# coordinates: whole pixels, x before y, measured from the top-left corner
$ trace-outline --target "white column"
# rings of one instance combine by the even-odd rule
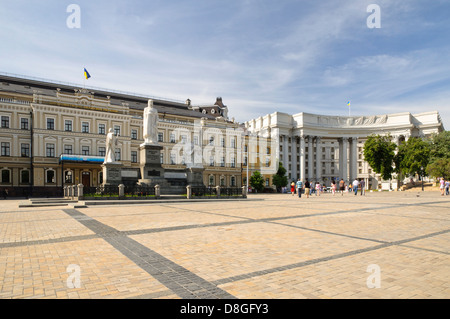
[[[321,143],[321,139],[320,137],[316,137],[316,180],[319,181],[321,180],[322,165],[321,164],[322,150]]]
[[[291,139],[291,176],[290,180],[296,180],[297,171],[296,166],[297,168],[297,159],[296,161],[297,155],[297,149],[296,145],[297,139],[295,135],[293,135]]]
[[[313,148],[313,136],[309,136],[308,139],[308,178],[310,182],[313,178],[313,173],[314,167],[313,165],[314,161],[313,157],[314,153]]]
[[[340,168],[339,166],[340,174],[341,178],[343,178],[345,182],[348,182],[348,172],[347,168],[348,162],[347,156],[348,148],[348,139],[344,136],[341,141],[339,158],[340,162]]]
[[[304,136],[300,136],[300,180],[303,181],[305,180],[305,138]]]
[[[288,137],[287,135],[283,135],[283,165],[287,172],[289,167],[288,168],[289,163],[288,158]]]
[[[356,177],[357,179],[357,137],[352,137],[351,139],[350,158],[350,181],[353,181]]]

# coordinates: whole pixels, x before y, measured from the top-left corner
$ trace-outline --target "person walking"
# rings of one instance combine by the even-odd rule
[[[321,188],[320,182],[318,181],[317,180],[315,187],[316,192],[316,196],[320,196]]]
[[[292,181],[291,186],[291,193],[293,197],[295,193],[295,183],[296,182]]]
[[[345,183],[343,179],[341,179],[339,183],[339,189],[341,193],[341,195],[342,197],[345,190]]]
[[[356,177],[354,181],[353,182],[353,186],[352,184],[353,188],[354,194],[356,197],[358,190],[359,182]]]
[[[440,182],[440,186],[441,196],[444,196],[445,185],[445,181],[443,177],[441,177]]]
[[[360,179],[361,197],[364,193],[365,196],[365,182],[363,178]]]
[[[450,185],[450,180],[447,180],[445,183],[445,191],[446,195],[449,195],[450,191],[449,193]]]
[[[332,192],[333,196],[335,196],[336,188],[336,183],[334,179],[332,182],[331,189],[332,187]]]
[[[308,179],[305,180],[304,188],[306,197],[309,198],[310,192],[310,181],[309,183]]]
[[[301,198],[301,196],[303,185],[303,183],[299,178],[296,184],[297,191],[298,193],[298,197]]]

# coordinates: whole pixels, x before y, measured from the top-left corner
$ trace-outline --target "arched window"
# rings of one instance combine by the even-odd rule
[[[73,172],[71,170],[67,170],[66,172],[65,170],[64,180],[66,184],[72,184],[73,182]]]
[[[56,175],[55,170],[51,169],[47,169],[45,173],[45,182],[48,184],[54,184],[56,181]]]
[[[1,170],[1,183],[6,184],[10,184],[11,182],[11,170],[6,168]]]
[[[20,183],[23,184],[29,184],[30,182],[30,171],[28,169],[24,169],[20,171]]]

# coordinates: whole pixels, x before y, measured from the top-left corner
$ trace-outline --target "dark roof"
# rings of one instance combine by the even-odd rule
[[[205,117],[209,119],[215,119],[215,115],[205,114],[195,110],[189,109],[187,104],[182,102],[142,96],[137,94],[113,91],[109,91],[105,89],[93,89],[86,87],[87,90],[93,93],[95,97],[106,98],[109,96],[112,105],[122,105],[122,103],[128,103],[128,108],[142,110],[148,105],[148,99],[153,99],[155,108],[161,113],[171,114],[185,116],[196,117],[198,118]],[[43,80],[28,79],[13,76],[9,76],[0,74],[0,91],[10,92],[28,95],[33,95],[34,91],[38,90],[41,95],[56,96],[56,90],[58,87],[62,93],[74,93],[76,89],[81,89],[81,87],[74,85],[59,83],[54,83]]]

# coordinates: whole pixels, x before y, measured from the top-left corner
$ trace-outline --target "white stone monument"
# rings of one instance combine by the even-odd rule
[[[183,147],[183,152],[185,164],[186,165],[187,183],[192,186],[204,186],[203,179],[203,173],[204,169],[202,159],[203,161],[201,147],[192,143],[186,143]]]
[[[139,184],[143,184],[151,186],[159,185],[163,188],[170,186],[164,176],[165,171],[161,164],[160,155],[163,148],[162,146],[158,144],[157,138],[158,132],[157,128],[158,122],[158,112],[153,106],[153,100],[149,99],[148,102],[148,106],[144,109],[143,118],[143,135],[144,143],[141,144],[139,148],[140,152],[140,167],[141,177],[138,181]]]
[[[106,150],[105,157],[104,161],[102,165],[103,175],[103,185],[118,185],[122,183],[121,171],[122,169],[122,163],[118,162],[115,157],[115,149],[118,144],[118,138],[114,133],[112,128],[110,128],[106,137]]]

